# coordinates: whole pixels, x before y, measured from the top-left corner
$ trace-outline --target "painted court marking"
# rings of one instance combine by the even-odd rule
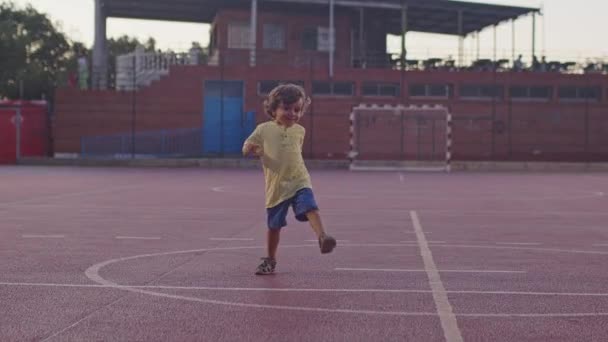
[[[524,194],[519,197],[501,197],[500,201],[564,201],[601,198],[605,196],[606,193],[594,191],[577,191],[566,194],[538,196],[538,193],[534,193]],[[436,193],[427,191],[421,192],[397,192],[383,191],[383,198],[394,197],[406,200],[417,200],[454,201],[453,197],[440,196]],[[216,186],[210,188],[211,192],[255,196],[260,196],[255,192],[234,190],[227,186]],[[327,195],[325,196],[321,195],[318,197],[342,199],[365,199],[370,197],[369,193],[352,192],[342,195]],[[484,195],[477,194],[473,196],[458,196],[470,200],[496,200],[496,196],[492,194]],[[404,174],[399,174],[400,184],[405,182]]]
[[[11,206],[25,204],[38,201],[50,200],[63,199],[73,197],[86,196],[90,195],[105,194],[114,192],[118,191],[129,190],[136,188],[141,188],[141,186],[132,185],[128,186],[123,186],[103,189],[78,192],[56,194],[24,199],[15,201],[4,202],[0,202],[0,207],[5,206]]]
[[[129,236],[117,236],[114,238],[118,239],[129,240],[127,239],[140,240],[159,240],[162,238],[158,237],[147,237]]]
[[[348,240],[343,240],[341,239],[337,242],[342,243],[349,243],[352,241]],[[304,240],[304,242],[314,242],[318,243],[320,241],[316,240]]]
[[[255,239],[251,238],[209,238],[209,240],[214,241],[252,241]]]
[[[432,294],[440,320],[446,342],[464,342],[454,314],[452,306],[449,302],[445,288],[440,278],[439,272],[435,263],[427,241],[417,214],[415,211],[410,211],[412,221],[416,234],[423,262],[429,281],[432,290]]]
[[[378,272],[428,272],[428,269],[388,269],[366,268],[335,268],[336,271],[355,271]],[[465,269],[461,270],[437,270],[438,272],[443,273],[526,273],[526,271],[501,270],[468,270]]]
[[[497,245],[513,245],[518,246],[516,245],[525,246],[535,246],[542,245],[542,243],[532,242],[496,242]]]
[[[431,294],[432,290],[416,289],[352,289],[330,288],[262,288],[240,287],[224,287],[190,286],[136,285],[123,286],[119,285],[83,284],[51,283],[2,282],[0,282],[0,286],[25,287],[77,288],[128,289],[126,288],[149,289],[174,290],[205,291],[246,292],[316,292],[339,293],[400,293],[404,294],[411,293],[416,293]],[[583,293],[561,292],[536,292],[514,291],[486,291],[464,290],[445,290],[449,294],[465,294],[488,295],[523,296],[540,296],[587,297],[608,297],[608,293]]]
[[[226,186],[218,186],[210,188],[212,192],[229,194],[233,194],[253,196],[259,196],[260,193],[247,191],[231,190]],[[352,195],[329,195],[317,194],[316,196],[320,198],[333,199],[363,199],[368,198],[364,196]]]
[[[114,288],[126,291],[161,297],[208,304],[248,308],[289,310],[294,311],[376,315],[389,315],[405,317],[418,316],[432,316],[437,317],[439,312],[420,312],[384,311],[323,308],[243,303],[215,300],[198,297],[180,296],[151,291],[149,289],[175,288],[186,290],[244,291],[302,291],[319,292],[323,291],[332,292],[370,292],[374,291],[385,292],[408,292],[437,294],[435,289],[429,290],[351,289],[300,289],[290,288],[284,289],[239,288],[187,287],[169,287],[129,286],[121,285],[105,279],[100,276],[101,269],[116,263],[143,258],[189,254],[198,254],[206,252],[234,250],[259,249],[265,249],[265,246],[243,246],[241,247],[223,247],[144,254],[108,260],[93,265],[85,271],[85,275],[91,280],[103,287]],[[483,317],[504,318],[527,317],[535,318],[550,317],[603,317],[608,316],[608,312],[594,312],[586,313],[577,313],[482,313],[456,314],[460,317]],[[444,291],[446,293],[491,295],[555,296],[575,296],[608,297],[608,293],[562,293],[540,292],[494,291]],[[471,246],[471,248],[481,247],[486,248],[495,248],[517,250],[529,250],[541,252],[551,252],[580,254],[586,254],[587,251],[524,247]],[[345,244],[341,247],[415,247],[415,245],[393,244]],[[316,247],[315,243],[305,245],[286,245],[281,248],[305,248]],[[608,255],[608,252],[593,252],[593,254]],[[445,244],[437,247],[447,247]]]
[[[65,238],[65,235],[47,235],[29,234],[26,234],[22,235],[22,238],[41,238],[56,239],[60,239]]]
[[[436,244],[442,244],[447,242],[445,241],[427,241],[427,243]],[[413,243],[417,244],[419,242],[412,240],[407,240],[405,241],[399,241],[402,243]],[[409,233],[413,233],[415,234],[417,232],[406,232]],[[425,232],[425,234],[428,234],[428,232]]]

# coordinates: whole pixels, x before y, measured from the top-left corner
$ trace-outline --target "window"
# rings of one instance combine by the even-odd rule
[[[368,82],[364,82],[362,86],[362,96],[381,96],[398,97],[400,93],[400,83]]]
[[[330,51],[330,37],[331,33],[328,27],[311,27],[305,28],[302,32],[302,49],[309,51]],[[334,44],[335,46],[335,39]]]
[[[283,84],[292,83],[304,87],[304,82],[302,81],[285,81],[269,80],[265,80],[263,81],[259,81],[258,84],[258,94],[261,95],[266,95],[273,89],[279,85]]]
[[[282,25],[274,24],[264,24],[263,29],[263,49],[281,50],[285,49],[285,29]]]
[[[228,26],[228,48],[235,49],[248,49],[250,46],[250,27],[248,23],[230,23]]]
[[[313,82],[312,87],[312,91],[313,95],[327,95],[348,96],[352,96],[354,93],[354,83],[350,82]]]
[[[586,99],[599,101],[601,92],[601,88],[599,86],[597,87],[583,87],[579,88],[579,97]]]
[[[553,91],[552,87],[548,86],[510,86],[509,90],[511,98],[521,100],[530,99],[545,100],[549,100],[552,96]]]
[[[411,97],[435,97],[446,98],[450,97],[451,93],[451,89],[450,85],[446,84],[412,84],[409,88],[409,92]]]
[[[601,96],[601,87],[597,86],[585,87],[567,86],[559,87],[558,95],[561,100],[590,100],[599,101]]]
[[[346,96],[353,95],[354,93],[354,84],[349,82],[336,82],[334,83],[333,84],[333,95],[341,95]]]
[[[317,50],[317,42],[318,36],[317,29],[315,28],[307,28],[303,30],[302,35],[302,48],[305,50],[313,51]]]
[[[470,98],[474,99],[487,98],[503,99],[504,88],[503,86],[495,85],[475,85],[468,84],[460,86],[460,98]]]
[[[434,97],[448,97],[448,91],[449,87],[446,85],[428,85],[428,92],[429,96]]]
[[[330,39],[330,29],[326,27],[318,27],[317,30],[317,50],[320,51],[330,51],[331,44]]]
[[[414,85],[410,85],[409,90],[410,96],[414,97],[418,97],[427,96],[427,89],[426,85],[416,84],[412,84]]]
[[[529,97],[531,98],[535,98],[550,99],[552,95],[553,91],[552,87],[548,86],[534,86],[529,88]]]

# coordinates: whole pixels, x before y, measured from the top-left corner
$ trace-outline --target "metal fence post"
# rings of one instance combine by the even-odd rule
[[[21,158],[21,126],[22,116],[21,109],[22,103],[19,104],[21,105],[17,108],[15,121],[16,129],[16,159],[18,163]]]

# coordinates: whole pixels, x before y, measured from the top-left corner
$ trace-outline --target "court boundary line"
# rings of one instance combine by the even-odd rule
[[[416,211],[410,211],[411,218],[416,234],[421,255],[423,260],[424,268],[428,278],[430,286],[432,290],[432,295],[440,321],[444,336],[447,342],[463,342],[462,334],[458,325],[453,308],[449,301],[446,291],[440,276],[439,272],[424,234],[423,229]]]

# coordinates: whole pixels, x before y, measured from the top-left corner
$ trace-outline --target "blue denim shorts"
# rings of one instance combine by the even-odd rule
[[[268,224],[268,228],[272,230],[276,230],[286,226],[287,224],[286,218],[290,206],[292,206],[296,219],[301,222],[305,222],[308,221],[306,214],[307,213],[314,210],[319,210],[311,188],[304,188],[296,192],[297,193],[292,197],[282,202],[276,206],[271,208],[267,208]]]

